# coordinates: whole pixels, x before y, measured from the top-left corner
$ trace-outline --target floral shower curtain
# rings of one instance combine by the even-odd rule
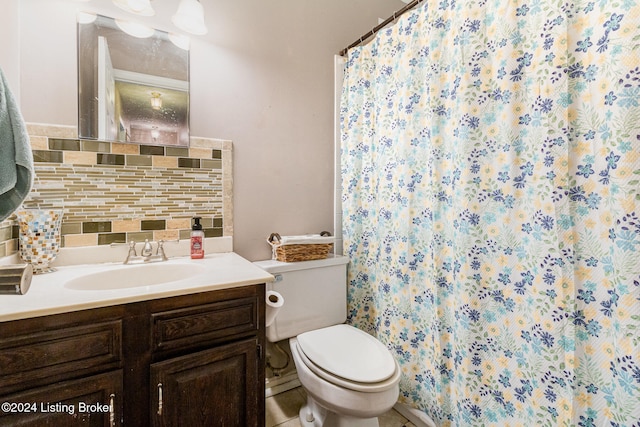
[[[561,1],[541,0],[427,0],[366,46],[349,51],[341,108],[344,253],[351,258],[349,273],[349,319],[352,324],[377,336],[391,349],[402,368],[401,401],[422,410],[442,426],[640,426],[640,5],[634,0]]]

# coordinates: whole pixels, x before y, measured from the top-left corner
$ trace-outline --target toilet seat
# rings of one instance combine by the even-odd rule
[[[300,334],[292,343],[297,345],[302,360],[309,369],[322,378],[336,385],[353,390],[367,392],[377,392],[385,390],[396,385],[400,374],[399,366],[387,348],[379,341],[367,333],[345,324],[341,324]]]

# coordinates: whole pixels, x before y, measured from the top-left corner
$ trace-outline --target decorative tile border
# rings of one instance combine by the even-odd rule
[[[7,220],[0,222],[0,258],[17,252],[18,248],[18,227],[16,222],[12,220]]]
[[[75,127],[34,124],[27,124],[33,151],[36,175],[33,190],[23,205],[26,208],[62,208],[65,212],[62,228],[63,247],[102,245],[133,240],[175,240],[189,238],[192,216],[201,216],[206,237],[232,236],[233,232],[232,187],[232,141],[192,137],[190,147],[157,146],[87,140],[79,140]],[[17,230],[14,217],[0,223],[0,258],[17,252]]]

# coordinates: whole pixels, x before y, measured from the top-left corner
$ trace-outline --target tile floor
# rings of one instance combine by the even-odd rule
[[[304,390],[300,387],[266,398],[266,427],[301,427],[298,415],[299,410],[306,400],[306,396]],[[393,409],[379,417],[380,427],[416,427],[412,423]]]

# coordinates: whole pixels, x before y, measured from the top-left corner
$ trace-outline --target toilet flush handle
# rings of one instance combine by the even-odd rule
[[[282,275],[280,274],[276,274],[275,276],[274,274],[275,282],[279,282],[283,280]]]

